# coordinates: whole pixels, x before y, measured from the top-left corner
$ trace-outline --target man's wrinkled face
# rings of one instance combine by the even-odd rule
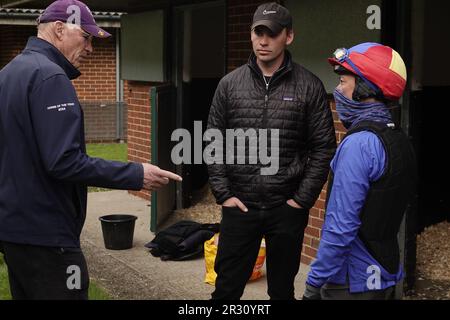
[[[92,42],[92,36],[84,31],[83,32],[82,28],[76,25],[64,24],[64,28],[61,39],[61,47],[60,49],[64,56],[77,68],[79,68],[93,51]]]
[[[273,34],[270,29],[264,26],[258,26],[252,30],[251,35],[251,39],[254,53],[259,60],[263,62],[269,63],[275,60],[282,55],[287,46],[291,44],[293,40],[294,35],[292,30],[288,31],[285,27],[279,34]]]

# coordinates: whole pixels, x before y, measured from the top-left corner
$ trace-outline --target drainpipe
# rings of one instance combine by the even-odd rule
[[[124,119],[123,114],[124,110],[123,91],[123,81],[120,76],[120,28],[117,28],[116,31],[116,103],[116,140],[123,143],[123,125]]]

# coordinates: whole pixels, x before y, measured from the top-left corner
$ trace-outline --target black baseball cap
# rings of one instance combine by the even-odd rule
[[[251,27],[251,31],[258,26],[264,26],[270,29],[274,34],[278,34],[285,28],[292,29],[292,17],[288,9],[275,2],[261,4],[256,10],[253,17],[253,22]]]

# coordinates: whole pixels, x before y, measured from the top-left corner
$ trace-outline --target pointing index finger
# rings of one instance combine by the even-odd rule
[[[159,172],[162,177],[164,177],[177,181],[182,181],[182,177],[172,172],[160,169],[160,172]]]

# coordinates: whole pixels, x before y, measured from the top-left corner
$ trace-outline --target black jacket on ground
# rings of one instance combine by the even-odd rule
[[[208,168],[212,190],[219,205],[234,195],[250,207],[265,209],[277,206],[291,198],[308,210],[313,206],[327,178],[330,162],[335,152],[336,142],[332,116],[323,84],[317,77],[303,67],[293,62],[287,50],[283,66],[273,75],[267,87],[261,71],[256,62],[256,56],[252,54],[247,65],[242,66],[225,76],[218,85],[209,114],[208,129],[215,128],[221,130],[225,139],[225,129],[242,129],[246,131],[251,128],[256,129],[279,129],[279,171],[273,175],[261,175],[260,169],[269,165],[264,166],[259,161],[255,164],[249,164],[249,158],[247,153],[245,164],[237,164],[236,149],[233,164],[226,164],[224,155],[224,164],[209,164]]]

